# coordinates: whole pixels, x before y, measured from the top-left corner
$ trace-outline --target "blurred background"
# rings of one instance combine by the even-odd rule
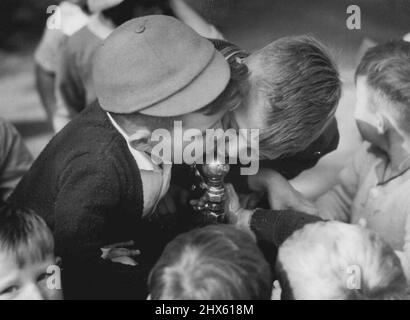
[[[394,38],[400,38],[410,31],[410,0],[404,0],[280,0],[185,0],[207,19],[218,27],[227,39],[251,52],[282,36],[302,34],[309,34],[316,37],[329,47],[339,66],[344,84],[344,91],[337,115],[339,123],[342,139],[338,152],[324,160],[325,166],[335,166],[346,161],[346,157],[360,142],[352,116],[355,98],[354,86],[352,76],[358,60],[363,53],[366,39],[379,42]],[[46,121],[46,116],[34,87],[33,66],[33,51],[39,41],[48,16],[46,8],[59,2],[55,0],[0,0],[0,117],[12,121],[23,136],[34,155],[39,153],[52,136],[51,129]],[[362,11],[361,30],[349,30],[346,26],[347,15],[346,10],[350,4],[358,5]]]

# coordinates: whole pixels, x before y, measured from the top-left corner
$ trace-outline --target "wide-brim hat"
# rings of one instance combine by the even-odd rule
[[[149,16],[129,21],[118,28],[110,35],[98,51],[95,58],[93,69],[93,75],[96,92],[101,107],[106,111],[124,114],[138,112],[148,115],[160,117],[177,116],[194,112],[206,106],[215,100],[225,89],[230,79],[230,68],[223,56],[215,49],[211,42],[197,34],[194,30],[178,20],[167,16]]]

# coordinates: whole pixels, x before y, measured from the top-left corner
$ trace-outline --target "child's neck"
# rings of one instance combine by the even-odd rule
[[[108,19],[101,13],[100,12],[97,16],[98,22],[106,28],[110,30],[114,30],[116,27],[112,21]]]

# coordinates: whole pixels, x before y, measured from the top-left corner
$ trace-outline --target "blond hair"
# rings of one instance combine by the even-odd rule
[[[325,47],[312,37],[304,36],[293,36],[280,38],[251,55],[247,60],[249,72],[250,95],[260,93],[266,101],[264,119],[266,119],[265,127],[261,130],[260,141],[260,155],[266,159],[274,159],[282,155],[291,155],[301,151],[320,136],[329,119],[334,115],[341,95],[341,83],[336,65]]]
[[[355,225],[350,225],[339,222],[320,222],[308,225],[296,232],[279,249],[277,267],[282,287],[286,292],[283,293],[291,298],[305,300],[337,300],[398,299],[403,298],[406,290],[406,280],[399,260],[392,248],[373,232]]]
[[[231,226],[217,225],[195,230],[179,236],[167,245],[161,257],[151,272],[149,279],[149,289],[153,300],[268,300],[271,295],[272,285],[270,268],[263,255],[257,246],[250,233],[235,228]]]
[[[52,233],[42,218],[31,210],[23,208],[18,208],[11,205],[5,205],[0,208],[0,251],[11,255],[15,260],[19,267],[38,262],[42,262],[51,257],[54,257],[54,241]]]

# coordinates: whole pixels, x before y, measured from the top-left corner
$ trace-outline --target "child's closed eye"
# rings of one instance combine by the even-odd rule
[[[41,282],[42,281],[47,280],[50,275],[51,274],[49,274],[46,272],[45,272],[41,274],[37,277],[37,282]]]
[[[16,285],[12,285],[14,286],[10,286],[5,289],[0,291],[0,296],[14,293],[15,292],[18,290],[18,286]]]

